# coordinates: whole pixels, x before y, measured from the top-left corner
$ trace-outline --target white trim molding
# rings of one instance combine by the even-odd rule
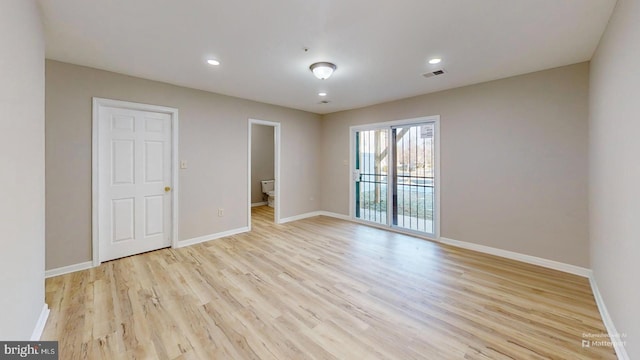
[[[317,216],[325,216],[339,219],[349,221],[352,219],[347,215],[340,214],[326,211],[314,211],[297,215],[281,219],[281,224],[300,220]]]
[[[510,259],[544,267],[580,276],[589,278],[591,274],[591,270],[586,268],[547,259],[510,251],[478,244],[451,239],[444,237],[440,237],[439,241],[444,244],[488,254]]]
[[[327,211],[319,211],[316,213],[321,216],[325,216],[339,219],[343,220],[350,221],[352,220],[350,216],[348,215],[341,214]]]
[[[80,263],[62,267],[51,269],[45,271],[45,278],[49,278],[52,277],[66,274],[78,271],[89,269],[93,267],[93,261],[88,261],[86,262]]]
[[[297,215],[281,219],[280,224],[291,222],[308,218],[322,215],[322,211],[313,211],[315,212],[310,212]]]
[[[349,221],[353,220],[347,215],[340,214],[332,212],[326,211],[314,211],[297,215],[282,219],[281,218],[281,223],[286,223],[304,219],[317,216],[325,216],[339,219]]]
[[[488,254],[552,269],[584,277],[589,280],[594,298],[598,309],[617,356],[621,360],[630,360],[629,356],[620,337],[620,333],[618,332],[608,311],[598,287],[593,271],[590,269],[551,260],[482,245],[441,237],[440,242],[444,244]]]
[[[208,235],[183,240],[179,241],[177,246],[174,248],[180,248],[197,244],[204,242],[238,234],[243,233],[250,231],[249,227],[241,227],[243,228],[234,229],[226,231]]]
[[[620,333],[616,329],[612,319],[608,311],[598,287],[594,274],[590,273],[589,279],[593,294],[601,317],[612,342],[617,357],[621,360],[629,360],[630,358],[622,341],[626,340],[619,337]]]
[[[47,304],[45,302],[42,309],[39,317],[31,336],[30,341],[39,341],[41,337],[49,315],[50,313],[50,309],[49,309]]]
[[[431,241],[438,241],[427,235],[417,232],[405,230],[397,227],[391,227],[367,221],[350,218],[352,216],[326,211],[315,211],[286,218],[281,220],[281,223],[285,223],[304,219],[317,216],[326,216],[358,224],[376,228],[383,230],[401,234],[410,236]]]
[[[400,231],[396,228],[390,228],[387,226],[378,226],[369,222],[361,221],[356,220],[347,215],[340,214],[326,211],[315,211],[281,219],[281,223],[285,223],[304,219],[317,216],[326,216],[348,221],[389,231],[438,242],[460,248],[471,250],[514,260],[560,271],[588,278],[590,279],[592,275],[592,271],[590,269],[577,266],[556,261],[519,253],[491,247],[442,237],[438,240],[418,234],[412,232]]]
[[[99,206],[98,202],[99,196],[99,191],[98,172],[100,168],[98,152],[99,148],[99,128],[98,124],[100,109],[102,107],[111,107],[151,112],[164,113],[171,116],[172,146],[171,152],[172,178],[171,184],[172,188],[171,195],[172,206],[171,213],[171,247],[176,248],[178,243],[179,207],[178,201],[179,186],[178,182],[179,178],[179,158],[178,154],[179,144],[179,110],[176,108],[147,104],[93,97],[92,100],[92,266],[100,266],[99,247]]]

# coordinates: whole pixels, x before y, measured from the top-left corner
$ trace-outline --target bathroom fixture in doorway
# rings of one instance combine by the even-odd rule
[[[261,182],[261,190],[263,194],[263,196],[267,198],[267,205],[270,207],[274,207],[275,199],[276,199],[275,188],[275,180],[264,180],[262,181]]]

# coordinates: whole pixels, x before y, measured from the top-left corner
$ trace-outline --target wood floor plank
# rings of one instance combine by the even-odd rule
[[[606,331],[599,314],[587,279],[511,260],[427,241],[354,223],[321,216],[280,225],[273,224],[273,209],[266,207],[252,208],[252,231],[180,249],[164,249],[104,263],[99,267],[46,279],[46,299],[52,310],[42,339],[60,341],[60,359],[515,359],[615,359],[614,349],[606,347],[582,348],[582,334],[602,334]]]

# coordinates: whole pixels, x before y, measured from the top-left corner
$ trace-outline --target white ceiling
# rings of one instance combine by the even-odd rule
[[[585,61],[591,58],[615,4],[614,0],[232,0],[41,0],[45,31],[47,58],[189,87],[323,114]],[[326,80],[315,79],[308,66],[316,61],[331,61],[339,67],[333,76]],[[443,75],[426,79],[420,74],[443,67],[447,72]],[[209,57],[218,58],[222,64],[215,68],[204,62]],[[443,63],[434,66],[426,63],[431,57],[443,57]],[[329,104],[320,104],[319,91],[327,91]]]

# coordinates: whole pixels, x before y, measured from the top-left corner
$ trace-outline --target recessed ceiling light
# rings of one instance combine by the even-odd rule
[[[327,96],[327,93],[325,92],[319,92],[318,95],[322,97]]]
[[[218,60],[214,59],[208,59],[207,62],[208,64],[216,66],[221,64],[220,63]]]
[[[434,65],[439,63],[443,60],[440,58],[433,58],[429,60],[428,63]]]

